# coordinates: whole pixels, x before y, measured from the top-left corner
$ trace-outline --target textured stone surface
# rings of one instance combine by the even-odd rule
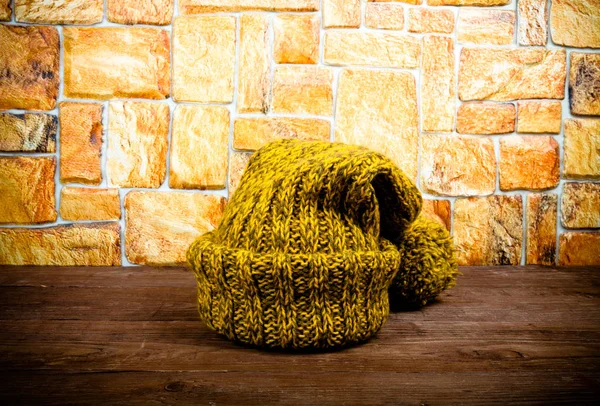
[[[547,44],[548,32],[548,2],[545,0],[518,0],[519,26],[519,44],[526,46],[536,46],[534,45],[544,46]]]
[[[442,200],[424,199],[422,209],[421,215],[422,215],[438,223],[443,226],[449,231],[451,227],[451,208],[450,201],[446,200]]]
[[[333,114],[333,92],[332,88],[333,78],[333,73],[329,68],[323,67],[301,66],[279,66],[275,68],[273,83],[272,98],[272,108],[273,112],[282,113],[303,113],[328,116]]]
[[[170,24],[173,16],[174,8],[174,0],[107,0],[107,16],[109,21],[121,24],[139,24],[166,25]]]
[[[178,0],[180,14],[195,14],[219,12],[258,11],[315,11],[319,10],[320,0]]]
[[[387,156],[395,162],[412,180],[416,180],[418,161],[418,117],[415,78],[411,73],[405,72],[379,71],[359,69],[343,69],[339,74],[336,102],[336,112],[335,141],[351,144],[363,145]]]
[[[538,102],[526,101],[519,101],[517,104],[518,111],[517,128],[517,132],[522,133],[559,133],[561,128],[561,122],[562,110],[561,103],[557,101],[542,101]]]
[[[55,24],[77,24],[84,25],[95,24],[101,22],[103,18],[104,4],[104,0],[57,0],[51,1],[29,0],[15,0],[15,11],[16,21],[21,22]]]
[[[571,62],[569,78],[569,96],[571,113],[578,115],[600,115],[600,54],[571,52]]]
[[[6,113],[0,115],[0,151],[5,152],[46,152],[53,153],[56,149],[56,142],[57,120],[56,116],[45,114],[34,114],[30,113],[22,114],[12,114]]]
[[[0,157],[0,208],[0,223],[15,223],[20,224],[54,222],[57,217],[55,209],[55,183],[54,179],[56,167],[56,158],[4,157]]]
[[[447,9],[410,8],[408,12],[409,13],[408,22],[408,31],[418,33],[450,33],[454,31],[455,18],[454,14],[451,10]]]
[[[460,56],[459,83],[458,87],[460,99],[464,101],[473,100],[490,100],[503,101],[530,98],[546,98],[563,99],[565,94],[564,87],[566,75],[566,51],[562,49],[558,50],[551,50],[536,48],[502,49],[490,48],[463,48]]]
[[[454,46],[451,38],[434,36],[426,36],[423,40],[423,51],[421,75],[422,131],[432,131],[453,132],[456,108],[456,87]]]
[[[473,102],[469,103],[464,103],[459,106],[457,114],[457,132],[464,134],[500,134],[513,132],[515,128],[516,114],[516,110],[514,104],[510,103],[498,103]]]
[[[526,264],[555,265],[556,261],[557,215],[557,194],[553,193],[535,193],[527,195],[526,220],[527,233],[526,242]]]
[[[216,106],[179,105],[174,112],[170,154],[169,186],[173,188],[190,189],[217,189],[224,188],[227,174],[228,138],[230,123],[230,116],[228,108]]]
[[[60,179],[62,183],[74,182],[94,185],[98,185],[102,182],[101,161],[101,156],[103,125],[102,123],[103,105],[99,103],[89,103],[61,102],[59,108],[60,132]]]
[[[367,27],[379,29],[401,30],[404,26],[404,9],[401,5],[390,3],[366,3],[365,10],[364,22]]]
[[[522,243],[522,199],[520,195],[496,195],[482,198],[472,198],[456,199],[454,206],[454,212],[453,233],[459,265],[519,265],[521,260]]]
[[[421,187],[425,192],[437,195],[452,196],[463,196],[486,195],[494,192],[496,178],[496,162],[493,141],[488,138],[460,135],[422,135],[421,178]]]
[[[256,112],[267,113],[269,105],[269,95],[271,83],[269,28],[269,21],[268,16],[256,14],[245,14],[240,17],[240,43],[238,73],[237,102],[237,110],[241,113],[247,113]]]
[[[560,234],[559,249],[559,265],[564,266],[600,265],[600,233],[596,232],[566,232]]]
[[[555,44],[576,47],[582,47],[600,48],[600,1],[596,0],[553,0],[550,13],[550,23],[552,39]]]
[[[328,141],[330,138],[330,123],[324,119],[281,117],[249,118],[240,117],[234,121],[233,148],[241,150],[255,150],[269,142],[283,138],[294,138],[308,140],[317,140]]]
[[[16,26],[0,25],[0,109],[50,110],[55,108],[59,85],[59,35],[57,29],[53,27]]]
[[[76,224],[61,226],[29,229],[21,228],[0,228],[0,265],[44,265],[77,266],[121,266],[120,227],[118,223],[90,223],[88,224]]]
[[[10,21],[11,19],[11,0],[0,0],[0,21]]]
[[[226,200],[222,196],[185,192],[154,192],[132,191],[127,194],[125,200],[126,222],[125,239],[126,255],[129,261],[136,264],[171,265],[184,265],[186,261],[185,255],[188,247],[198,236],[216,227],[222,215]]]
[[[581,183],[568,182],[563,185],[563,191],[561,199],[561,222],[563,227],[572,229],[585,228],[600,228],[600,183],[593,183],[589,182]]]
[[[558,186],[559,182],[560,153],[558,143],[550,136],[508,136],[500,139],[500,160],[499,165],[500,189],[504,191],[521,189],[536,190],[550,189]]]
[[[313,64],[318,63],[319,53],[320,29],[320,19],[318,15],[304,14],[280,14],[275,16],[273,20],[274,40],[274,59],[276,63]]]
[[[450,6],[497,6],[509,4],[511,0],[428,0],[427,4],[431,6],[447,5]]]
[[[516,21],[515,12],[510,10],[498,10],[474,8],[470,9],[460,9],[457,26],[458,40],[461,43],[474,44],[484,44],[507,45],[513,43],[515,25]]]
[[[67,98],[87,98],[104,100],[118,98],[136,98],[163,99],[169,95],[170,85],[170,36],[168,31],[154,28],[125,28],[121,27],[91,28],[63,27],[64,43],[64,93]]]
[[[61,190],[60,213],[62,219],[71,221],[86,220],[119,220],[121,213],[119,190],[118,188],[103,189],[72,187],[63,187]]]
[[[600,179],[600,119],[566,119],[564,126],[564,160],[563,177],[571,179]]]
[[[341,27],[349,28],[350,27],[359,27],[361,20],[361,0],[322,0],[322,4],[323,24],[324,28]]]
[[[249,152],[233,151],[230,156],[229,172],[228,195],[228,200],[231,199],[240,182],[242,176],[253,153]]]
[[[377,32],[342,30],[329,30],[325,33],[324,56],[325,63],[333,65],[363,65],[379,67],[418,68],[420,55],[420,39],[406,34],[393,32]]]
[[[107,159],[106,167],[109,185],[124,187],[158,188],[164,181],[166,174],[166,162],[170,114],[169,105],[162,103],[136,102],[110,102],[109,107],[109,121]]]
[[[229,103],[233,100],[234,86],[234,72],[236,53],[236,19],[232,16],[184,16],[176,18],[173,27],[173,98],[177,101],[185,101]]]

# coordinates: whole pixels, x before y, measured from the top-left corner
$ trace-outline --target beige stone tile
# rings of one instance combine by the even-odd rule
[[[518,111],[517,128],[517,133],[560,133],[562,112],[561,102],[557,101],[519,101],[517,104]]]
[[[170,188],[187,189],[220,189],[225,187],[227,172],[228,148],[228,137],[230,125],[230,114],[228,108],[216,106],[180,105],[174,111],[170,156],[169,183]]]
[[[234,91],[234,73],[236,54],[236,18],[232,16],[181,16],[176,18],[173,27],[173,98],[177,101],[228,103],[232,102]]]
[[[403,33],[390,32],[339,30],[326,30],[324,44],[324,60],[326,64],[335,65],[348,65],[403,68],[415,68],[419,67],[420,49],[420,39]]]
[[[559,181],[560,155],[558,143],[550,136],[508,136],[500,138],[500,160],[499,165],[500,189],[504,191],[521,189],[534,190],[543,190],[558,187]]]
[[[228,200],[232,200],[231,199],[240,182],[242,176],[247,166],[251,156],[252,156],[252,152],[233,151],[230,156],[229,172],[228,195]]]
[[[11,3],[12,0],[0,0],[0,21],[10,21],[12,16]]]
[[[225,198],[221,196],[187,192],[156,192],[130,191],[125,198],[126,224],[125,239],[126,256],[130,262],[137,264],[162,265],[186,265],[186,252],[190,244],[202,234],[215,228],[221,219],[225,203]]]
[[[59,0],[51,1],[29,0],[15,0],[15,11],[16,21],[20,22],[54,24],[73,24],[86,25],[99,23],[103,20],[104,0]]]
[[[562,266],[595,266],[600,265],[600,232],[566,232],[560,234],[559,243],[559,265]]]
[[[368,27],[378,29],[403,30],[404,26],[404,7],[398,4],[390,3],[366,3],[365,9],[364,24]]]
[[[119,189],[115,188],[105,188],[99,189],[93,188],[71,187],[63,187],[61,190],[60,213],[62,219],[71,221],[88,220],[120,220],[121,212],[119,193]]]
[[[317,140],[328,141],[330,138],[330,122],[322,119],[287,117],[276,117],[254,118],[239,117],[235,119],[234,125],[233,148],[241,150],[254,150],[258,149],[267,143],[282,138],[294,138],[306,140]]]
[[[94,185],[98,185],[102,182],[101,155],[103,127],[102,121],[103,105],[98,103],[61,102],[59,108],[60,134],[60,182],[65,183],[73,182]]]
[[[408,20],[408,31],[418,33],[453,33],[455,22],[455,17],[453,11],[448,9],[422,8],[410,8],[408,11],[409,15]]]
[[[563,177],[570,179],[600,179],[600,119],[583,119],[566,119],[564,126],[564,158]]]
[[[108,21],[121,24],[139,24],[162,25],[167,25],[171,24],[174,10],[174,0],[107,0],[107,15]]]
[[[421,215],[422,215],[436,222],[450,231],[451,225],[451,216],[452,218],[450,200],[445,200],[423,199],[423,203]]]
[[[486,134],[484,135],[510,133],[515,130],[516,112],[514,104],[508,103],[470,102],[472,103],[464,103],[459,106],[457,114],[457,132],[464,134]]]
[[[421,160],[421,184],[422,190],[428,193],[445,196],[463,196],[488,195],[494,193],[496,178],[496,162],[493,141],[489,138],[461,135],[424,134],[421,138],[422,145]]]
[[[365,0],[368,2],[396,2],[413,5],[421,5],[423,2],[423,0]]]
[[[511,0],[428,0],[427,3],[430,6],[441,6],[439,5],[456,6],[499,6],[509,4]]]
[[[132,98],[163,99],[169,96],[170,86],[170,36],[168,31],[155,28],[126,27],[82,28],[72,27],[63,27],[64,45],[64,96],[70,98],[76,98],[105,100],[119,98]]]
[[[356,28],[360,26],[361,20],[361,0],[322,0],[322,6],[323,24],[324,28],[342,27],[347,28]]]
[[[600,86],[600,54],[571,52],[571,63],[569,77],[569,97],[571,113],[577,115],[591,115],[600,116],[600,93],[598,90]]]
[[[522,197],[518,195],[494,195],[486,197],[474,197],[457,199],[454,204],[453,233],[459,265],[519,265],[521,261],[521,255],[523,239],[522,209]]]
[[[471,8],[466,8],[459,11],[457,26],[458,42],[468,44],[482,44],[509,45],[513,43],[516,20],[515,12],[511,10],[502,10]]]
[[[583,183],[568,182],[563,185],[563,189],[561,199],[561,222],[563,227],[572,229],[589,228],[600,228],[600,183],[582,182]]]
[[[10,76],[4,76],[0,88],[0,110],[11,109],[38,110],[50,110],[55,109],[59,86],[59,51],[60,43],[58,31],[55,27],[35,26],[18,26],[0,25],[0,65],[3,72],[10,72]]]
[[[552,40],[555,44],[560,45],[584,48],[585,47],[600,48],[600,5],[597,0],[553,0],[550,12],[550,25]]]
[[[196,14],[220,12],[257,11],[315,11],[319,10],[320,0],[178,0],[180,14]]]
[[[454,46],[452,38],[437,36],[426,36],[423,40],[423,51],[421,77],[422,131],[452,132],[454,128],[456,105],[456,87]]]
[[[519,25],[519,45],[532,46],[538,45],[543,46],[547,45],[548,33],[548,2],[545,0],[518,0]]]
[[[0,265],[38,265],[71,266],[121,266],[120,226],[117,222],[111,223],[99,223],[75,224],[41,228],[0,228]]]
[[[0,115],[0,151],[5,152],[47,152],[52,153],[56,151],[56,143],[57,117],[52,115],[32,113],[16,114],[5,113]]]
[[[317,115],[330,116],[333,112],[333,92],[332,88],[333,78],[333,74],[331,69],[326,67],[308,66],[278,66],[275,68],[272,93],[272,111],[279,113],[303,113]]]
[[[138,102],[110,102],[109,107],[109,121],[107,159],[106,167],[109,185],[124,187],[157,188],[163,183],[166,175],[166,162],[170,116],[169,105],[162,103]]]
[[[274,59],[276,63],[309,64],[317,64],[319,57],[320,27],[320,18],[318,15],[304,14],[278,14],[273,18],[274,42]]]
[[[256,14],[245,14],[240,17],[240,42],[238,72],[237,105],[238,113],[267,113],[270,101],[271,73],[269,19],[268,15]]]
[[[556,261],[557,217],[557,194],[553,193],[532,193],[527,195],[526,218],[527,235],[526,244],[526,264],[555,265]]]
[[[0,157],[0,208],[0,224],[4,223],[27,224],[54,222],[57,217],[55,206],[55,183],[54,179],[56,168],[56,161],[54,157],[49,158],[43,157],[20,157]]]
[[[336,103],[336,114],[335,141],[366,146],[389,157],[412,180],[416,181],[418,161],[418,116],[415,77],[410,73],[378,70],[356,69],[343,69],[339,76]]]
[[[463,47],[460,57],[459,76],[458,82],[459,98],[464,101],[475,100],[485,100],[506,101],[520,99],[536,99],[540,98],[563,99],[565,94],[566,62],[566,51],[562,49],[520,48],[505,49],[493,48],[473,48]]]

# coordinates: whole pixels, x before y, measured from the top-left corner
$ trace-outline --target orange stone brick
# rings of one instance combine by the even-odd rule
[[[361,0],[322,0],[322,4],[323,24],[324,28],[342,27],[347,28],[356,28],[360,26],[361,20]]]
[[[538,102],[528,101],[519,101],[517,104],[518,110],[517,133],[560,133],[561,125],[562,109],[560,101],[542,101]]]
[[[257,14],[245,14],[240,17],[240,42],[238,72],[237,103],[237,109],[239,113],[252,113],[257,112],[267,114],[270,102],[271,72],[271,65],[270,54],[271,50],[269,28],[269,16]]]
[[[319,55],[320,27],[320,18],[315,15],[305,14],[280,14],[275,16],[273,21],[274,37],[274,58],[276,63],[309,64],[317,64]]]
[[[11,19],[12,14],[11,5],[11,0],[0,0],[0,21],[10,21]]]
[[[54,24],[73,24],[86,25],[99,23],[103,20],[104,0],[71,0],[51,1],[29,0],[15,0],[15,11],[16,21],[20,22]]]
[[[0,70],[2,77],[0,89],[0,110],[11,109],[38,110],[50,110],[55,109],[59,86],[59,35],[57,29],[53,27],[18,26],[0,25]]]
[[[57,215],[55,208],[55,183],[54,179],[56,168],[56,158],[10,157],[0,157],[0,208],[0,224],[12,223],[21,224],[48,223],[56,221]]]
[[[421,173],[421,187],[425,192],[437,195],[448,196],[468,196],[492,194],[495,190],[496,176],[496,162],[493,143],[492,139],[462,135],[443,135],[433,134],[429,135],[423,134],[422,138]]]
[[[557,45],[569,46],[583,48],[587,47],[592,48],[600,48],[600,5],[598,0],[553,0],[550,12],[550,24],[552,40]]]
[[[121,266],[121,258],[120,225],[115,222],[103,223],[74,224],[40,228],[0,228],[0,265],[77,266]]]
[[[527,195],[526,222],[527,231],[526,250],[526,264],[555,265],[556,261],[557,215],[557,194],[553,193],[533,193]]]
[[[446,9],[413,8],[412,8],[409,10],[408,31],[418,33],[452,33],[454,29],[455,21],[454,13],[450,10]]]
[[[432,220],[445,227],[449,232],[451,228],[451,208],[450,201],[446,200],[442,200],[424,199],[422,209],[421,215],[422,215]]]
[[[119,98],[134,98],[163,99],[169,96],[170,88],[170,36],[168,31],[155,28],[121,27],[89,28],[63,27],[64,43],[64,96],[71,98],[80,98],[104,100]]]
[[[242,176],[247,166],[249,161],[252,154],[251,152],[247,152],[233,151],[230,156],[229,172],[228,195],[228,200],[231,199],[240,182]]]
[[[577,115],[591,115],[600,116],[600,93],[598,90],[600,86],[600,54],[571,52],[571,64],[569,78],[569,97],[571,113]]]
[[[544,46],[547,44],[548,32],[548,4],[546,0],[518,0],[519,25],[519,45],[531,46],[538,45]]]
[[[5,152],[45,152],[52,153],[56,151],[56,143],[57,117],[49,114],[34,114],[30,113],[22,114],[12,114],[6,113],[0,115],[0,151]]]
[[[77,221],[82,220],[120,220],[121,212],[119,193],[119,189],[115,188],[107,189],[103,189],[72,187],[63,187],[61,190],[60,213],[63,220]]]
[[[558,143],[550,136],[508,136],[500,139],[500,161],[499,165],[500,189],[504,191],[521,189],[534,190],[541,190],[555,188],[559,183],[560,156]]]
[[[174,0],[107,0],[107,16],[109,21],[121,24],[137,24],[166,25],[171,24],[174,10]]]
[[[278,139],[287,138],[294,138],[306,140],[317,140],[328,141],[330,138],[330,122],[325,120],[309,118],[275,117],[253,118],[238,117],[234,123],[233,148],[241,150],[254,150],[258,149],[267,143]]]
[[[423,40],[423,51],[421,75],[422,131],[452,132],[454,128],[456,105],[456,87],[454,45],[452,38],[437,36],[426,36]]]
[[[333,109],[333,92],[332,88],[333,78],[333,73],[329,68],[323,67],[301,66],[277,66],[274,73],[272,96],[272,108],[273,112],[284,113],[303,113],[327,116],[332,115]]]
[[[582,182],[583,183],[568,182],[563,185],[563,191],[561,199],[561,222],[563,227],[572,229],[587,228],[600,228],[600,183]]]
[[[196,14],[222,12],[264,11],[315,11],[319,10],[320,0],[178,0],[180,14]]]
[[[510,10],[500,10],[474,8],[470,9],[460,9],[457,26],[458,38],[459,43],[476,44],[485,44],[508,45],[513,43],[515,25],[516,21],[515,12]]]
[[[103,105],[99,103],[87,103],[61,102],[59,107],[60,133],[60,179],[63,184],[71,182],[95,185],[99,185],[102,181],[101,162],[101,156],[103,125],[102,123]]]
[[[457,199],[454,205],[453,233],[459,265],[520,265],[521,257],[523,235],[522,214],[523,216],[522,199],[521,195],[495,195],[486,197],[473,197]]]
[[[365,10],[364,22],[367,27],[379,29],[402,30],[404,26],[404,8],[400,5],[392,3],[366,3]]]
[[[499,6],[508,4],[512,0],[428,0],[427,3],[430,6],[441,6],[439,5],[456,6]]]
[[[563,177],[570,179],[600,179],[600,119],[569,119],[565,120],[564,129],[564,160]]]
[[[464,134],[501,134],[513,132],[515,130],[516,110],[514,104],[510,103],[491,103],[473,102],[471,103],[464,103],[459,106],[457,114],[457,132]]]
[[[559,266],[596,266],[600,265],[600,233],[596,232],[566,232],[560,234],[559,245]]]

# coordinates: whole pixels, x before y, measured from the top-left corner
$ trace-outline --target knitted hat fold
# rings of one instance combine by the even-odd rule
[[[200,236],[188,249],[187,257],[195,273],[198,287],[198,307],[200,316],[211,328],[233,340],[254,345],[289,348],[329,347],[365,341],[379,330],[389,314],[388,289],[399,268],[401,256],[398,250],[389,240],[403,233],[421,212],[422,198],[414,183],[385,156],[361,146],[332,142],[283,139],[267,144],[253,154],[235,192],[226,206],[218,227]]]

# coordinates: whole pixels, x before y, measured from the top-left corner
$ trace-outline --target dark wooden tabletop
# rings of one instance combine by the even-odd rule
[[[302,354],[267,351],[235,345],[207,329],[197,317],[193,273],[181,268],[98,268],[0,267],[0,403],[115,404],[295,405],[304,404],[355,405],[402,404],[425,405],[464,404],[599,404],[600,395],[600,269],[523,267],[463,268],[457,286],[441,295],[437,301],[421,309],[393,313],[375,338],[366,343],[339,351]]]

